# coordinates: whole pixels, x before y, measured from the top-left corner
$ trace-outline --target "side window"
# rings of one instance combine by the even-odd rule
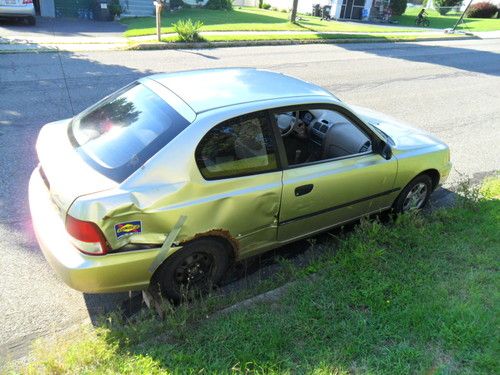
[[[281,133],[289,165],[296,165],[318,161],[338,158],[371,152],[371,143],[370,138],[344,115],[336,111],[328,109],[312,109],[306,110],[275,113],[276,121]]]
[[[195,157],[199,168],[203,176],[208,179],[216,179],[240,176],[274,170],[278,168],[274,141],[274,137],[267,113],[260,113],[240,117],[221,123],[210,130],[201,141],[197,147]]]

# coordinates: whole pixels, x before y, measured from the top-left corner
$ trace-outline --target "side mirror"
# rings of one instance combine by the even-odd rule
[[[387,160],[389,160],[391,159],[393,154],[390,145],[387,143],[383,143],[382,147],[380,152],[381,156]]]

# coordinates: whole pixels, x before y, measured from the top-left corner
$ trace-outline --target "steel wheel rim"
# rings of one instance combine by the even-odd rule
[[[426,184],[422,182],[420,182],[413,187],[408,193],[404,200],[403,205],[403,211],[406,211],[418,209],[422,207],[427,197],[428,192],[428,188]]]
[[[176,284],[180,287],[190,288],[195,287],[202,287],[207,286],[209,280],[210,280],[213,273],[214,265],[214,258],[209,254],[202,252],[195,252],[184,259],[182,263],[174,269],[174,279]]]

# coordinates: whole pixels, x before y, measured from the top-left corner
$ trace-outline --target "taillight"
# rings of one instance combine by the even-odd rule
[[[23,0],[22,4],[33,4],[33,0]]]
[[[81,252],[92,255],[103,255],[107,253],[108,247],[106,240],[102,232],[95,223],[86,221],[79,220],[73,217],[68,215],[66,219],[66,229],[72,238],[74,244]]]

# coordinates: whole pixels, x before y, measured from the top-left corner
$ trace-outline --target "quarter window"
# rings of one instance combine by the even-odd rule
[[[203,176],[208,179],[217,179],[233,177],[276,170],[278,168],[274,138],[267,113],[260,113],[239,117],[220,124],[209,131],[201,141],[196,151],[196,161]]]

